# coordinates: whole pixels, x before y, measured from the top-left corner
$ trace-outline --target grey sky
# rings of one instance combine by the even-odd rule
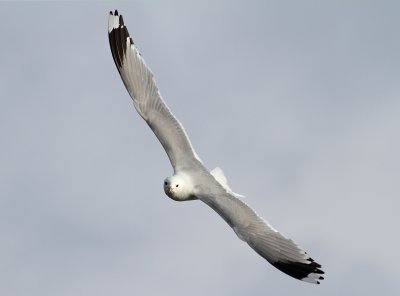
[[[331,3],[312,1],[245,1],[237,3],[230,1],[149,1],[134,3],[1,3],[0,112],[0,295],[292,295],[395,295],[400,292],[400,240],[398,236],[400,198],[400,73],[399,4],[395,1],[338,1]],[[201,202],[174,203],[163,194],[162,181],[173,172],[162,147],[135,110],[114,66],[107,39],[107,16],[113,8],[123,14],[131,35],[154,73],[164,99],[184,125],[198,154],[209,168],[222,167],[233,190],[247,196],[246,201],[276,228],[297,242],[322,264],[327,278],[319,287],[297,281],[277,271],[238,239],[222,219]]]

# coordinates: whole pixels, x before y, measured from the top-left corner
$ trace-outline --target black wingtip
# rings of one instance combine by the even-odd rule
[[[112,16],[115,15],[113,16],[118,16],[118,11],[116,10],[115,9],[114,13],[111,11],[108,13]]]
[[[311,274],[324,274],[324,272],[320,269],[321,267],[322,266],[310,258],[312,260],[307,260],[311,263],[307,264],[306,264],[298,262],[284,262],[280,261],[273,263],[274,266],[283,272],[297,279],[302,280],[306,278]],[[315,283],[319,284],[318,280],[322,280],[325,279],[321,276],[317,277]]]
[[[113,57],[118,69],[122,67],[123,60],[124,60],[127,48],[127,38],[130,38],[129,33],[124,23],[122,15],[119,15],[116,9],[113,16],[118,17],[118,26],[114,26],[109,32],[109,41],[111,50]],[[129,41],[133,43],[132,39]]]

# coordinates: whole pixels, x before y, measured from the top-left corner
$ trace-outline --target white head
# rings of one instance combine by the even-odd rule
[[[164,190],[167,196],[174,200],[178,201],[182,201],[198,199],[193,195],[193,185],[191,181],[190,177],[183,174],[177,174],[169,177],[164,180]]]

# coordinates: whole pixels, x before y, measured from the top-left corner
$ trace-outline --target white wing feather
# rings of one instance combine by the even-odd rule
[[[321,269],[321,265],[314,261],[304,250],[291,240],[282,235],[263,219],[249,206],[245,202],[231,194],[223,193],[218,187],[213,190],[207,190],[207,194],[199,194],[198,198],[215,210],[232,228],[239,238],[244,241],[260,255],[277,268],[287,274],[295,278],[312,283],[318,283],[324,278],[320,275],[324,273]]]
[[[163,146],[170,160],[172,165],[176,171],[201,163],[201,161],[195,152],[183,127],[178,120],[169,109],[163,100],[156,85],[152,72],[148,67],[135,46],[123,21],[122,15],[115,11],[115,13],[110,12],[109,16],[108,27],[109,39],[111,51],[116,65],[124,84],[134,103],[136,109],[153,131]]]

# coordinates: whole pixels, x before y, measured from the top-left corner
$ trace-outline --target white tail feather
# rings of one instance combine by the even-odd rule
[[[217,167],[210,171],[210,173],[225,190],[229,193],[237,197],[243,198],[245,196],[236,193],[232,191],[230,187],[228,185],[227,179],[224,174],[223,170],[219,167]]]

